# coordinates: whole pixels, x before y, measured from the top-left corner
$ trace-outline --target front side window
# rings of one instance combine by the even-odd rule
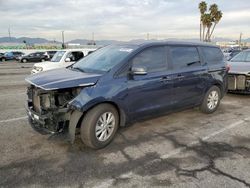
[[[166,52],[165,47],[151,47],[141,52],[135,56],[132,60],[132,66],[139,67],[144,67],[146,68],[148,73],[152,72],[156,72],[164,70],[166,70],[167,66],[166,57]]]
[[[181,69],[187,68],[189,67],[200,66],[200,61],[199,54],[196,47],[175,46],[173,46],[171,47],[170,48],[170,54],[172,58],[173,68],[174,69],[176,70]]]
[[[71,52],[67,54],[66,58],[70,58],[70,61],[77,61],[84,57],[84,56],[83,52],[79,51],[74,51],[76,52]]]
[[[51,62],[60,62],[62,58],[65,53],[65,51],[57,51],[56,53],[51,60]]]

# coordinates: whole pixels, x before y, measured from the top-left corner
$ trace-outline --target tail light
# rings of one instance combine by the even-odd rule
[[[229,67],[231,66],[227,64],[226,67],[226,71],[229,72],[231,67]]]

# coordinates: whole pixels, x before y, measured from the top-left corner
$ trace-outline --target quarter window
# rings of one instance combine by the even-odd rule
[[[141,67],[141,66],[146,68],[148,73],[152,72],[156,72],[164,70],[166,70],[166,52],[165,47],[152,47],[143,51],[134,57],[132,61],[132,65],[134,66]]]
[[[213,47],[201,47],[201,50],[205,59],[205,62],[211,64],[216,64],[221,63],[222,60],[223,62],[224,57],[222,52],[219,48]]]
[[[184,47],[170,47],[170,52],[172,59],[173,65],[173,69],[183,69],[189,67],[200,66],[200,60],[198,52],[196,47],[186,47],[182,46]]]

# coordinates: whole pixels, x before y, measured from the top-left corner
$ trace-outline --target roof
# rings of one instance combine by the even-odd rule
[[[163,45],[183,45],[200,46],[217,47],[218,47],[218,46],[211,44],[203,42],[197,42],[183,41],[177,40],[175,41],[152,41],[154,42],[150,41],[144,41],[128,42],[120,43],[120,45],[131,45],[142,46],[146,46]]]

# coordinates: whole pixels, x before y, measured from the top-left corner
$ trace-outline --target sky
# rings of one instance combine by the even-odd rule
[[[93,33],[96,40],[128,40],[142,38],[146,39],[149,32],[149,38],[160,39],[174,38],[185,39],[199,38],[199,12],[198,8],[199,0],[0,0],[0,37],[8,36],[8,28],[10,28],[11,36],[16,37],[37,37],[46,38],[50,40],[61,40],[61,31],[64,31],[66,41],[74,39],[91,39]],[[208,5],[214,3],[218,4],[219,8],[224,13],[221,21],[215,29],[214,37],[238,39],[241,32],[243,33],[243,38],[250,38],[250,5],[249,0],[207,0]]]

